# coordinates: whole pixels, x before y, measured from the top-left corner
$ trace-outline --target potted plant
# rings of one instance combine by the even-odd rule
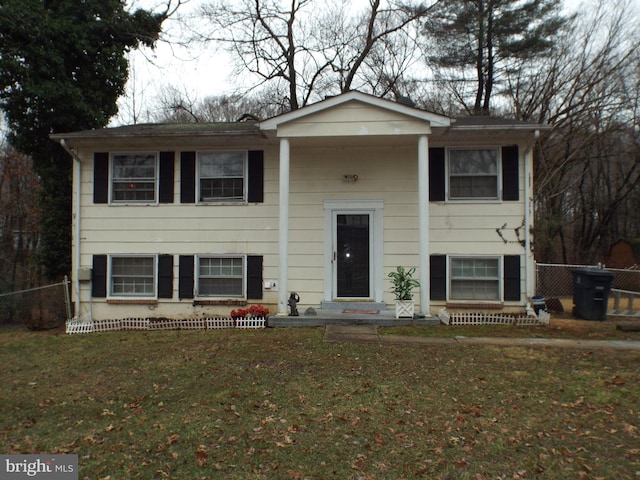
[[[392,291],[395,295],[396,303],[395,308],[396,318],[413,318],[414,314],[413,288],[420,286],[420,282],[412,278],[416,270],[414,266],[408,270],[401,266],[397,266],[396,271],[390,272],[388,276],[391,280],[393,287]]]

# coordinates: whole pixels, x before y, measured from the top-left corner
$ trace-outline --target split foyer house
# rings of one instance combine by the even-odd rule
[[[394,304],[387,275],[399,265],[415,268],[421,287],[415,291],[416,309],[426,315],[444,307],[523,309],[534,293],[534,260],[531,252],[533,144],[542,126],[490,117],[450,118],[358,92],[349,92],[261,122],[218,124],[147,124],[52,135],[73,157],[73,298],[76,316],[92,315],[95,320],[136,316],[182,318],[227,314],[239,305],[259,303],[269,307],[272,313],[287,315],[290,292],[300,295],[300,309],[347,300]]]

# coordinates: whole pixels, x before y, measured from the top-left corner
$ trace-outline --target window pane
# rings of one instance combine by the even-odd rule
[[[228,296],[239,297],[243,296],[244,274],[244,261],[242,257],[202,257],[199,259],[198,292],[199,296]]]
[[[145,153],[141,154],[117,154],[112,156],[112,172],[113,176],[112,191],[112,201],[153,202],[155,198],[156,166],[156,155],[152,153]]]
[[[155,259],[152,257],[112,257],[111,262],[111,294],[117,296],[154,296],[155,274]]]
[[[199,173],[200,177],[200,200],[204,201],[219,200],[243,200],[244,196],[244,178],[245,156],[244,152],[204,152],[199,155],[200,167]]]
[[[452,149],[449,153],[449,198],[498,198],[498,149],[482,149],[474,150],[462,149],[458,150]]]
[[[450,193],[451,197],[457,197],[461,198],[465,197],[486,198],[492,198],[496,197],[497,187],[497,177],[490,177],[452,176],[450,180]]]
[[[456,174],[485,175],[497,175],[497,150],[493,149],[485,149],[481,150],[450,150],[450,174]]]
[[[499,266],[497,258],[451,258],[450,263],[451,291],[450,298],[457,300],[500,300],[500,295]]]

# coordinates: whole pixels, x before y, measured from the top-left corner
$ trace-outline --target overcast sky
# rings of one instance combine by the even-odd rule
[[[134,123],[133,108],[140,122],[152,120],[153,109],[157,108],[157,98],[170,88],[178,89],[183,95],[193,100],[201,100],[209,96],[229,94],[241,85],[238,78],[233,78],[231,62],[226,54],[220,51],[216,52],[212,47],[206,48],[192,44],[188,48],[180,46],[176,41],[186,36],[184,29],[177,17],[168,19],[164,24],[163,41],[159,41],[154,51],[146,48],[130,53],[130,80],[127,86],[127,94],[119,101],[120,113],[110,124],[114,125]],[[207,0],[190,0],[179,9],[180,17],[193,17]],[[129,9],[142,8],[153,8],[163,4],[163,0],[129,0]],[[350,0],[356,9],[367,4],[369,0]],[[568,8],[575,9],[581,0],[564,0]],[[195,20],[191,19],[188,25],[194,25]]]

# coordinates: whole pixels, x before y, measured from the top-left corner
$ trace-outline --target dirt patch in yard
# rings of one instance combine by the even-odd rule
[[[553,314],[549,326],[545,328],[552,332],[564,333],[568,336],[575,336],[579,338],[608,338],[612,337],[627,336],[624,334],[632,334],[636,340],[640,340],[640,318],[628,317],[609,317],[603,321],[592,321],[576,319],[569,315]]]

